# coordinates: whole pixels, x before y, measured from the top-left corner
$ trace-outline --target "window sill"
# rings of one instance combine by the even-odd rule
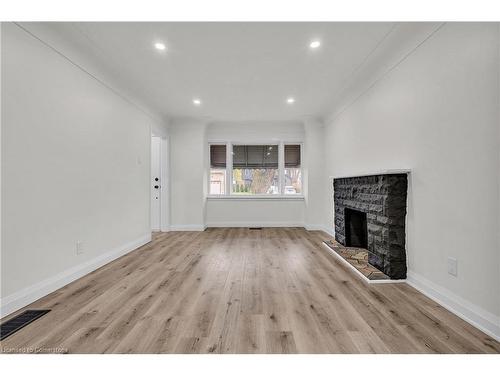
[[[206,200],[266,200],[281,201],[283,200],[302,201],[305,199],[304,195],[240,195],[242,196],[234,195],[209,195]]]

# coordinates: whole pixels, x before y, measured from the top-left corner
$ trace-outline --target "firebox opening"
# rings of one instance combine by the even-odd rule
[[[367,219],[366,213],[359,211],[347,208],[346,207],[344,212],[345,218],[346,247],[357,247],[367,249],[368,247]]]

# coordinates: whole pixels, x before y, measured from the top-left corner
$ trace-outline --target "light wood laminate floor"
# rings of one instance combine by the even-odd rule
[[[44,352],[59,351],[75,353],[500,353],[500,344],[443,308],[406,284],[369,285],[362,282],[321,245],[322,241],[331,237],[322,232],[309,232],[301,228],[265,228],[261,231],[242,228],[207,229],[203,232],[175,232],[155,234],[152,242],[126,255],[32,304],[30,308],[53,309],[48,314],[1,342],[3,352],[21,351],[30,348]]]

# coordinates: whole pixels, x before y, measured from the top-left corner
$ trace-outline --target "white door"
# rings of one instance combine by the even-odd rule
[[[161,141],[160,137],[153,136],[151,143],[151,227],[153,231],[159,231],[161,224],[161,153]]]

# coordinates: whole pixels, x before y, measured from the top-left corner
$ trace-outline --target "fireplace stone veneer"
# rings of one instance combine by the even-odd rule
[[[346,246],[346,209],[356,210],[366,213],[366,219],[368,243],[368,262],[383,272],[392,279],[405,279],[407,270],[406,263],[405,236],[405,221],[407,202],[407,173],[402,173],[340,178],[334,178],[335,238],[340,243]]]

